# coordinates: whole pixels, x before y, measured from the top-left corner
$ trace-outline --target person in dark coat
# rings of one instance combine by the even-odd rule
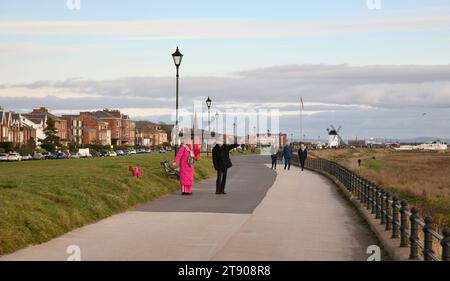
[[[288,168],[288,170],[290,170],[291,162],[291,158],[293,154],[292,148],[289,143],[286,143],[286,144],[283,149],[283,155],[285,162],[285,164],[284,169]]]
[[[229,154],[230,150],[237,148],[239,146],[238,144],[228,145],[225,144],[221,141],[217,141],[215,146],[212,151],[213,162],[214,168],[217,172],[216,189],[216,194],[226,194],[225,189],[227,174],[227,170],[232,167],[232,165]]]
[[[305,162],[307,158],[307,149],[304,144],[301,144],[301,146],[298,152],[300,162],[300,166],[302,171],[304,170]]]

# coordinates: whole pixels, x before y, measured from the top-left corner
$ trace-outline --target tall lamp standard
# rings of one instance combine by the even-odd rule
[[[216,130],[215,128],[216,133],[217,135],[219,131],[218,124],[219,113],[217,111],[215,115],[216,125]]]
[[[208,95],[207,101],[206,99],[206,104],[208,108],[208,129],[209,133],[211,133],[210,118],[210,109],[212,101],[211,100]],[[206,146],[207,152],[207,158],[209,155],[209,141],[207,141],[207,148]]]
[[[234,143],[235,145],[237,142],[237,134],[236,125],[237,125],[235,121],[233,124]]]
[[[179,129],[178,125],[179,125],[178,117],[179,93],[179,69],[183,56],[184,55],[180,53],[178,46],[175,51],[172,55],[174,63],[176,67],[176,119],[175,130],[176,134],[175,135],[175,157],[178,152],[178,147]]]

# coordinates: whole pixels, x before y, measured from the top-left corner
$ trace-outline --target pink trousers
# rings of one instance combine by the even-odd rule
[[[182,188],[182,192],[187,193],[192,193],[192,185],[182,185],[181,188]]]

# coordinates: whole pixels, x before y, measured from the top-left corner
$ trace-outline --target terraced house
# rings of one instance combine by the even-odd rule
[[[64,119],[55,115],[51,114],[48,109],[44,107],[40,107],[40,108],[33,109],[32,113],[22,115],[32,121],[36,124],[44,124],[44,128],[48,118],[52,118],[55,122],[55,126],[58,132],[57,134],[60,139],[60,143],[64,146],[66,146],[69,142],[67,128],[67,120]]]
[[[136,121],[136,144],[142,146],[152,146],[161,145],[168,142],[168,136],[166,131],[162,130],[162,126],[148,121]]]
[[[31,121],[26,118],[20,114],[12,111],[6,111],[0,106],[0,142],[5,143],[10,143],[12,148],[18,148],[33,142],[35,146],[37,138],[36,133],[36,129],[31,125]]]
[[[134,121],[127,115],[122,114],[119,110],[103,109],[104,110],[89,113],[95,117],[99,120],[104,121],[108,123],[111,130],[111,144],[116,145],[133,146],[135,143],[135,131],[136,125]]]

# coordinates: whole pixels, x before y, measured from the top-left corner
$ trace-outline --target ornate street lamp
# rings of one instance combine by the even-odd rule
[[[210,109],[212,102],[212,101],[208,95],[207,101],[206,99],[206,104],[208,108],[208,130],[211,135],[210,119]],[[207,142],[207,148],[206,146],[207,152],[207,158],[209,155],[209,139]]]
[[[175,137],[175,157],[178,152],[178,142],[179,136],[178,117],[178,108],[179,102],[178,104],[179,90],[179,67],[180,67],[183,56],[184,55],[180,53],[178,46],[175,51],[172,55],[174,63],[176,67],[176,112]]]

